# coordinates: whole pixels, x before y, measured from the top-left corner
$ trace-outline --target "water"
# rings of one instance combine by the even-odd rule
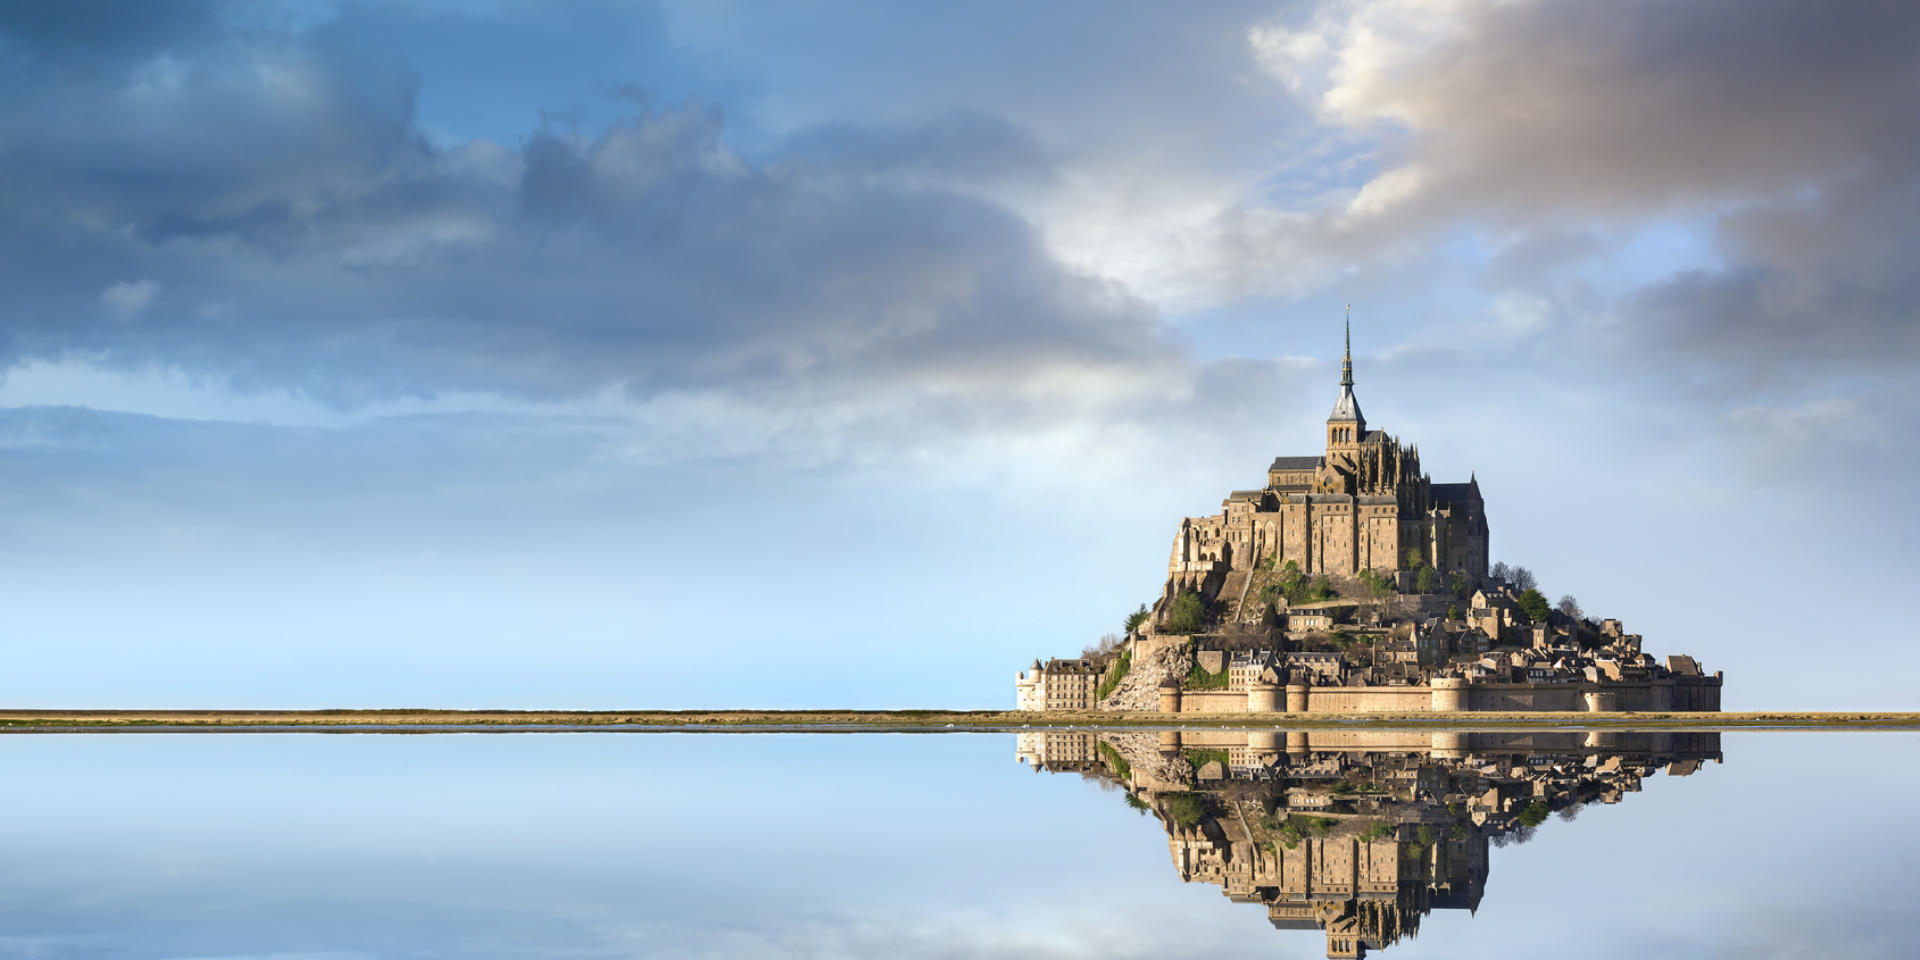
[[[1359,732],[1315,732],[1308,744],[1209,732],[1171,743],[1150,732],[1090,741],[969,733],[930,736],[581,733],[408,735],[8,735],[0,738],[8,784],[0,800],[0,957],[156,958],[560,957],[599,958],[1325,957],[1330,926],[1390,922],[1398,940],[1375,939],[1371,957],[1911,956],[1905,910],[1920,871],[1920,843],[1909,828],[1915,735],[1891,732],[1539,737],[1529,743],[1421,743],[1427,732],[1365,747]],[[1214,869],[1224,848],[1234,884],[1312,849],[1321,865],[1312,890],[1288,890],[1284,867],[1230,899]],[[1365,898],[1327,888],[1341,850],[1359,851],[1377,880]],[[1196,805],[1201,820],[1171,846],[1168,804]],[[1203,775],[1223,756],[1226,780],[1155,780],[1197,759]],[[1448,812],[1443,798],[1485,786],[1491,801]],[[1531,834],[1515,825],[1538,790],[1545,819]],[[1285,855],[1272,842],[1292,811],[1302,836]],[[1133,790],[1116,782],[1109,753],[1127,759]],[[1390,819],[1394,838],[1352,837]],[[1323,839],[1307,815],[1337,821]]]

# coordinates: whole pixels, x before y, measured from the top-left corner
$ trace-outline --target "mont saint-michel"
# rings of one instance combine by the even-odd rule
[[[1038,661],[1016,677],[1016,708],[1027,711],[1157,711],[1167,713],[1386,713],[1488,711],[1719,711],[1722,678],[1683,654],[1656,659],[1618,619],[1588,617],[1570,595],[1551,603],[1525,568],[1490,562],[1488,509],[1475,475],[1461,482],[1435,482],[1423,471],[1418,446],[1369,425],[1356,396],[1349,323],[1338,396],[1327,419],[1321,453],[1275,457],[1260,488],[1231,491],[1216,514],[1179,520],[1160,596],[1127,618],[1125,639],[1089,650],[1081,658]]]

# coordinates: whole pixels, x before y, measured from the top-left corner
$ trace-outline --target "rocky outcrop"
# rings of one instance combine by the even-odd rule
[[[1194,660],[1187,645],[1148,645],[1136,640],[1134,644],[1135,653],[1129,672],[1097,707],[1102,710],[1153,712],[1159,710],[1159,688],[1165,680],[1185,678],[1191,669]],[[1142,650],[1153,651],[1143,655]]]

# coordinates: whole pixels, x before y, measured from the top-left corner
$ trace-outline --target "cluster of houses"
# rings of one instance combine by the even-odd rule
[[[1707,675],[1693,658],[1681,654],[1657,660],[1642,650],[1642,636],[1627,632],[1619,619],[1594,620],[1556,610],[1532,619],[1513,585],[1492,579],[1464,598],[1449,594],[1398,594],[1363,602],[1350,599],[1291,605],[1279,600],[1262,626],[1221,634],[1177,635],[1143,632],[1129,638],[1123,649],[1129,657],[1038,661],[1016,679],[1016,707],[1033,711],[1142,710],[1179,713],[1278,712],[1355,713],[1478,710],[1585,711],[1719,710],[1720,674]],[[1159,665],[1159,675],[1142,676],[1138,664]]]
[[[1280,614],[1291,651],[1244,651],[1233,654],[1230,668],[1238,689],[1272,666],[1285,681],[1321,685],[1421,684],[1437,677],[1508,683],[1562,683],[1653,680],[1668,676],[1701,677],[1701,668],[1693,658],[1683,655],[1667,656],[1663,662],[1642,651],[1642,636],[1626,632],[1619,619],[1590,621],[1553,612],[1546,622],[1529,622],[1512,587],[1498,584],[1474,591],[1460,617],[1433,615],[1396,619],[1377,610],[1357,614],[1351,628],[1337,625],[1346,611],[1330,605]]]

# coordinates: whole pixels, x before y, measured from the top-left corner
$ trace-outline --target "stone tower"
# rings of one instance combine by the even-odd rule
[[[1366,436],[1366,423],[1353,392],[1353,377],[1351,353],[1350,308],[1346,328],[1346,340],[1342,371],[1341,392],[1327,421],[1326,459],[1328,463],[1344,461],[1350,463],[1354,460],[1360,443]]]

